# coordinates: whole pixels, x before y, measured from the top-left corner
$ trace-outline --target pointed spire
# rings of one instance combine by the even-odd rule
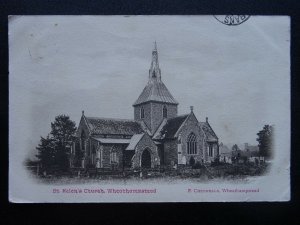
[[[161,71],[159,67],[158,57],[157,44],[155,40],[154,44],[154,48],[152,52],[152,60],[151,65],[149,71],[149,81],[151,81],[155,80],[160,81],[161,79]]]
[[[133,105],[134,107],[141,104],[153,101],[176,105],[178,105],[178,103],[171,94],[167,88],[161,80],[161,71],[159,67],[158,58],[157,47],[156,40],[154,43],[154,48],[152,52],[152,59],[151,66],[149,70],[149,80],[146,86],[138,98]]]

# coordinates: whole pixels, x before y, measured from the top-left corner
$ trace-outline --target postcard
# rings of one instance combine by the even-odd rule
[[[9,201],[16,203],[72,203],[155,202],[233,202],[290,201],[290,18],[285,16],[218,15],[168,16],[159,15],[117,16],[12,16],[9,19]]]

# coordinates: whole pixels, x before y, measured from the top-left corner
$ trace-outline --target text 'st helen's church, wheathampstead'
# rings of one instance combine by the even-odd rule
[[[191,106],[190,113],[183,115],[177,115],[178,104],[162,81],[161,72],[159,66],[156,42],[152,54],[152,59],[151,66],[149,70],[149,79],[147,84],[138,98],[133,104],[134,110],[134,120],[129,120],[92,117],[86,116],[83,110],[82,115],[71,150],[70,167],[119,169],[130,168],[154,168],[160,166],[173,166],[186,165],[192,163],[204,163],[213,161],[219,156],[219,149],[218,138],[209,123],[207,117],[205,122],[199,122],[193,112],[193,107]]]

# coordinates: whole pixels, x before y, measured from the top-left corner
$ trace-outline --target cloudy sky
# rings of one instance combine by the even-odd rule
[[[290,70],[289,48],[290,44],[289,17],[271,17],[253,16],[240,26],[228,26],[219,22],[212,16],[15,16],[9,18],[9,73],[10,145],[13,141],[15,147],[24,149],[22,153],[31,151],[38,143],[41,136],[46,136],[50,131],[50,124],[58,114],[68,114],[78,125],[82,109],[89,116],[133,119],[133,109],[132,105],[139,95],[147,82],[153,46],[153,41],[157,41],[162,79],[179,104],[179,114],[189,113],[189,106],[193,105],[195,114],[199,121],[204,121],[206,116],[222,143],[256,144],[256,133],[266,124],[283,124],[289,120],[290,92],[289,94]]]

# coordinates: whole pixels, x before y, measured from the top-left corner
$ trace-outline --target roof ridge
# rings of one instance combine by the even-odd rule
[[[210,125],[208,121],[206,121],[206,122],[210,128],[213,133],[215,137],[215,138],[219,139],[218,138],[216,134]]]
[[[117,121],[132,122],[138,122],[133,119],[127,119],[113,118],[99,117],[87,117],[86,115],[86,119],[94,119],[98,120],[96,119],[101,120],[112,120]]]
[[[167,120],[176,119],[176,118],[188,116],[190,114],[182,114],[180,115],[168,118]]]
[[[161,127],[160,131],[161,133],[160,139],[167,138],[175,138],[177,133],[181,128],[182,126],[189,117],[190,114],[185,114],[177,116],[170,118],[169,117],[163,125],[163,123],[160,125]],[[158,132],[159,131],[156,131],[156,135]]]
[[[218,139],[218,137],[208,122],[198,122],[199,124],[200,129],[204,132],[205,136],[208,137],[206,131],[212,136],[214,137],[212,138]],[[205,126],[205,130],[204,128]]]

